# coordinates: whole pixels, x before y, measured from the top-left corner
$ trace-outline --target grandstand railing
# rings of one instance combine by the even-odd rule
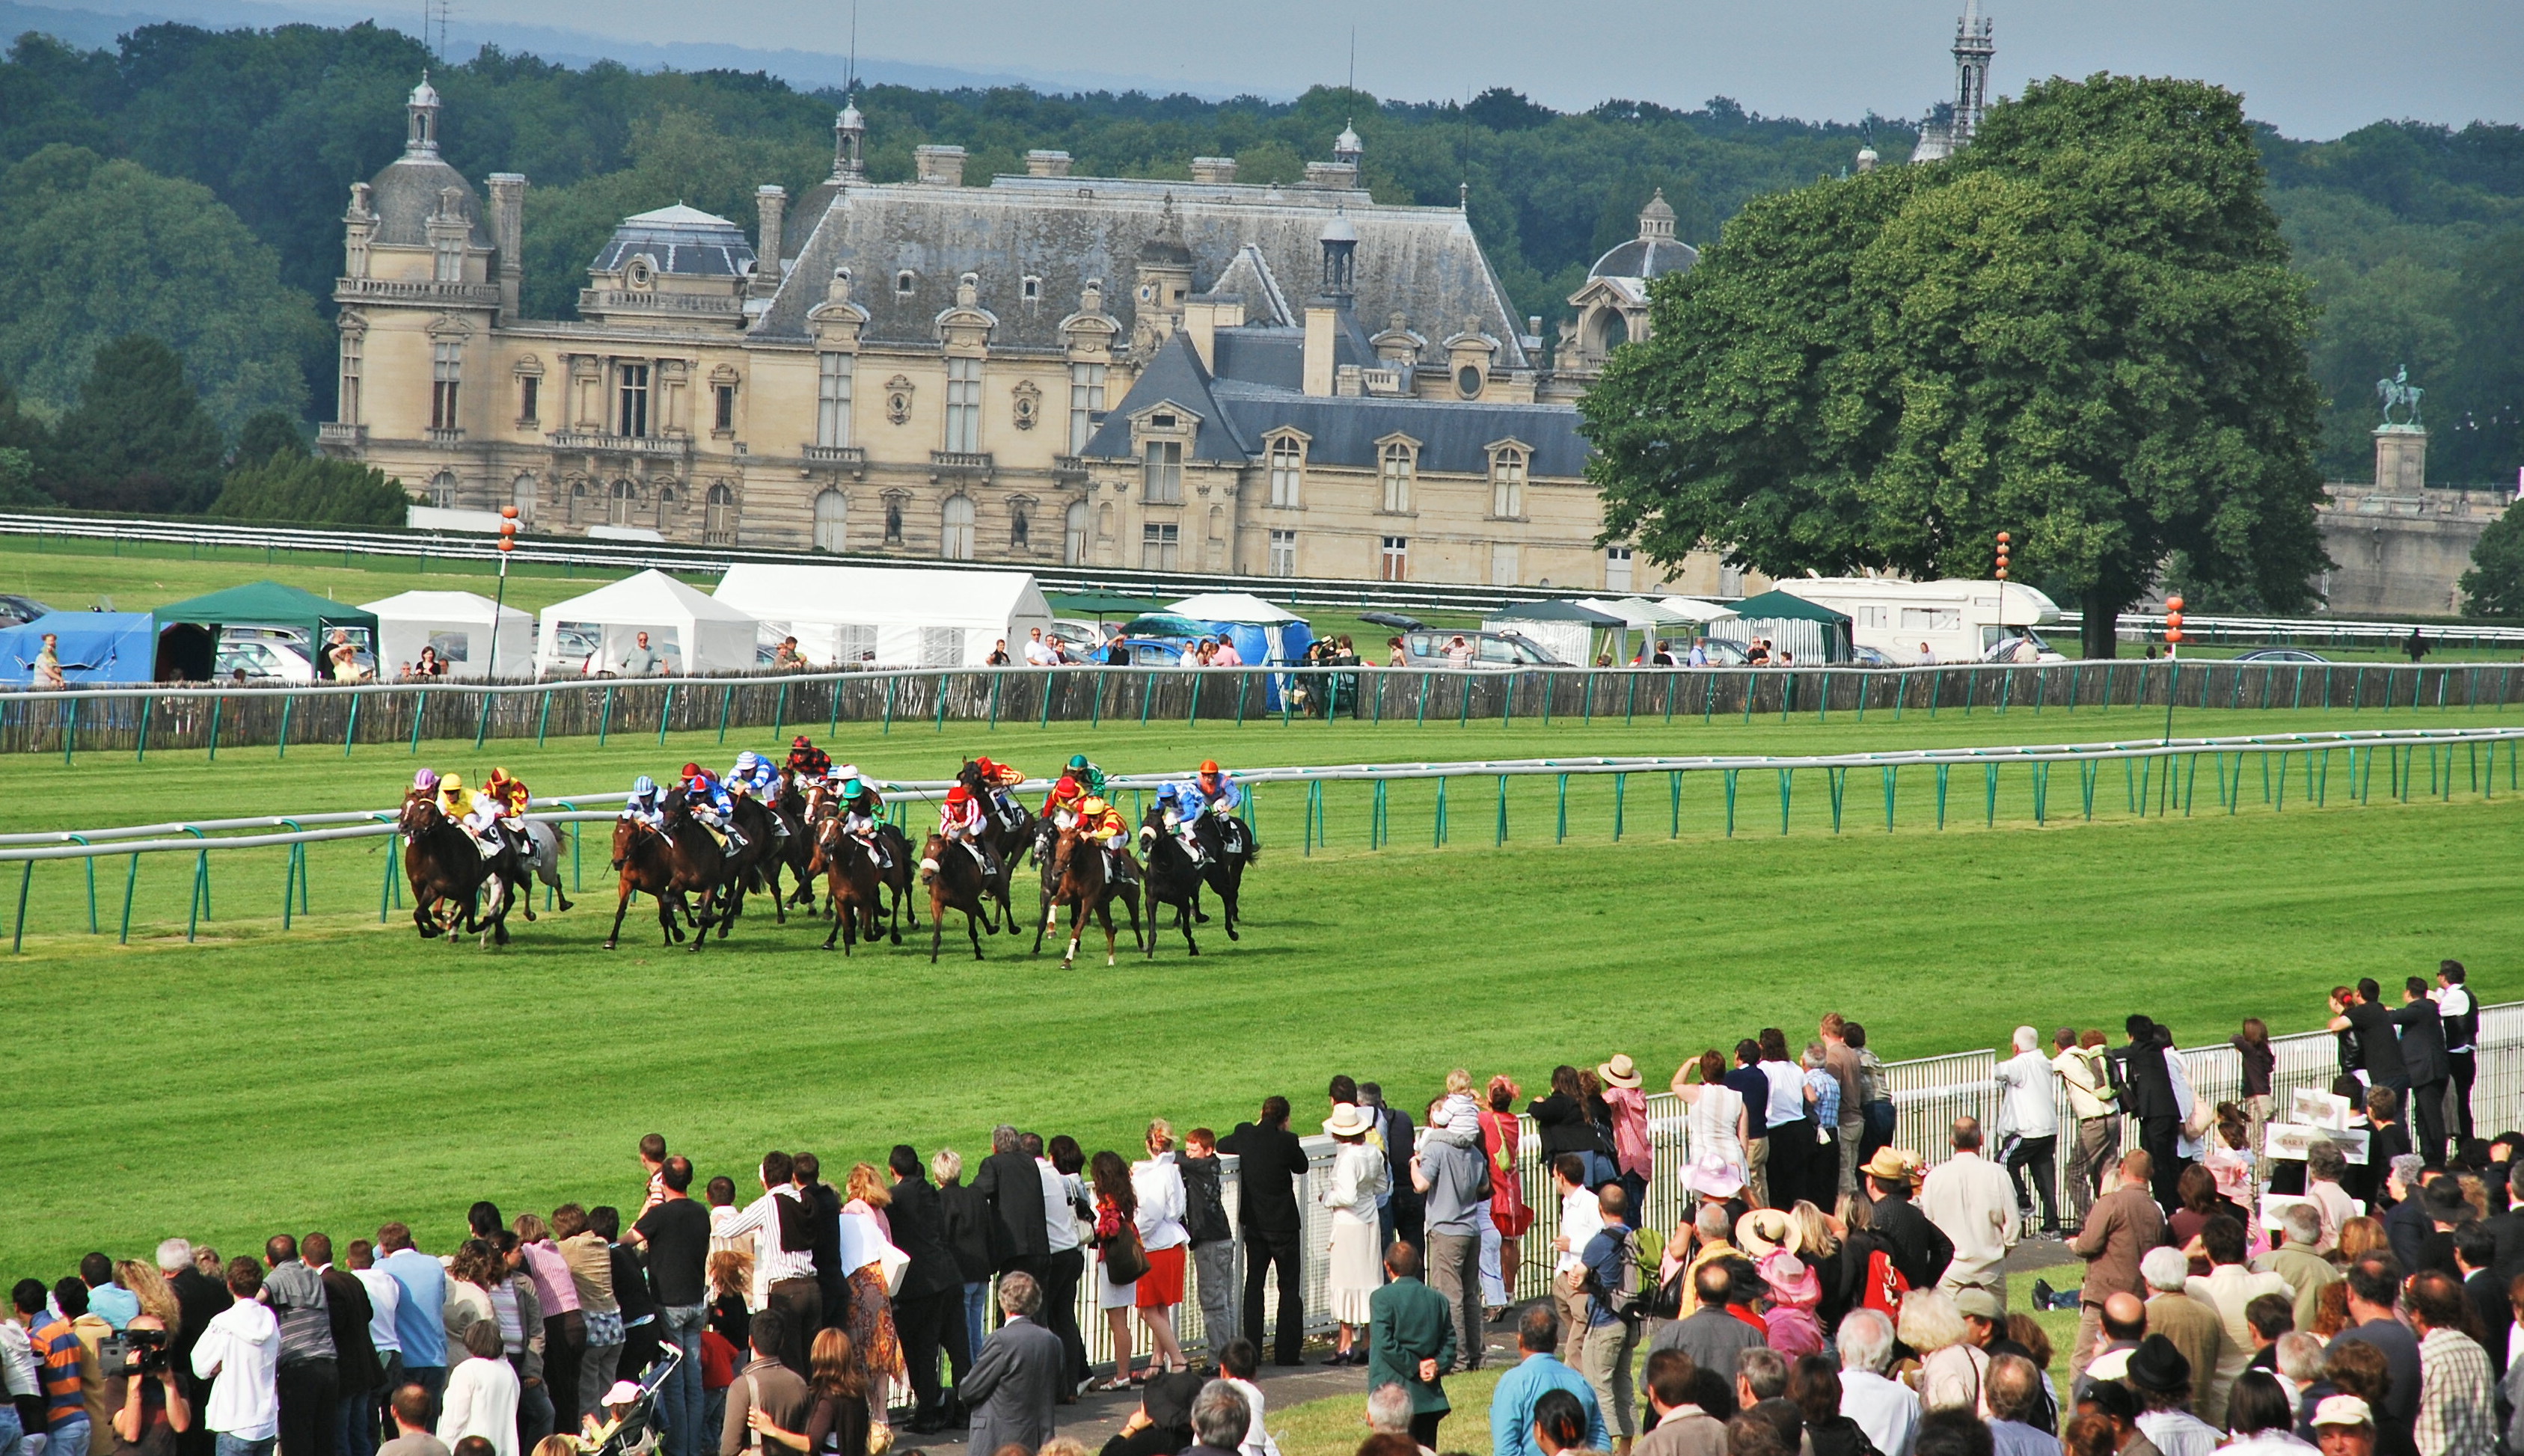
[[[2136,660],[1879,669],[1810,667],[1774,669],[1537,668],[1507,672],[1455,669],[1078,667],[945,668],[679,679],[589,679],[510,684],[136,685],[0,692],[0,753],[129,752],[353,746],[431,741],[632,736],[767,728],[774,733],[849,724],[891,733],[897,728],[1173,723],[1195,727],[1317,720],[1383,725],[1748,723],[1811,718],[1891,722],[1942,713],[2065,715],[2105,708],[2471,711],[2524,700],[2524,663],[2415,667]]]

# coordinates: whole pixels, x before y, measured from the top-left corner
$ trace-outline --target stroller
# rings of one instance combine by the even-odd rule
[[[655,1420],[658,1389],[683,1361],[682,1349],[672,1344],[661,1344],[658,1355],[638,1379],[639,1395],[625,1407],[619,1419],[600,1427],[593,1442],[583,1437],[578,1443],[593,1456],[650,1456],[660,1443]]]

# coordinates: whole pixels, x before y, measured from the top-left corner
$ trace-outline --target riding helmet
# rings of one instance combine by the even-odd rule
[[[1070,760],[1067,767],[1072,770],[1080,770],[1087,769],[1090,765],[1088,758],[1083,754],[1075,754]]]
[[[413,790],[421,792],[429,792],[434,790],[439,780],[439,775],[432,769],[424,767],[415,772],[413,782]]]
[[[654,797],[657,792],[657,785],[650,775],[642,775],[637,777],[632,788],[634,798]]]

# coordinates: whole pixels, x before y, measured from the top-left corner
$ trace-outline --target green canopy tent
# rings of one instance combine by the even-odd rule
[[[373,613],[291,586],[266,581],[213,592],[157,609],[160,630],[156,676],[161,680],[208,681],[215,675],[218,646],[222,628],[269,628],[293,638],[317,669],[319,679],[330,677],[321,656],[332,633],[340,630],[360,652],[364,668],[374,671],[378,619]]]
[[[1134,617],[1161,609],[1161,603],[1153,598],[1138,598],[1108,593],[1045,593],[1049,603],[1056,612],[1102,618],[1108,616]]]
[[[1761,637],[1791,654],[1798,665],[1849,663],[1854,660],[1851,617],[1783,590],[1775,589],[1732,603],[1737,618],[1711,624],[1710,634],[1747,643]]]
[[[1592,643],[1594,631],[1603,630],[1615,634],[1613,649],[1618,658],[1621,634],[1626,627],[1625,619],[1566,600],[1509,603],[1482,616],[1482,631],[1519,634],[1539,646],[1565,665],[1583,666],[1593,662]]]

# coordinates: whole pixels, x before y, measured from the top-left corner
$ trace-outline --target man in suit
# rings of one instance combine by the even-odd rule
[[[939,1357],[943,1343],[953,1376],[959,1384],[968,1375],[970,1360],[961,1311],[962,1280],[958,1265],[946,1244],[944,1212],[938,1190],[927,1182],[921,1160],[911,1145],[895,1145],[888,1165],[898,1179],[890,1191],[889,1220],[893,1241],[908,1257],[900,1289],[893,1300],[894,1317],[915,1395],[914,1415],[907,1429],[914,1434],[930,1434],[949,1425],[951,1399],[939,1388]]]
[[[2387,1087],[2405,1094],[2410,1082],[2402,1055],[2396,1013],[2382,1005],[2380,986],[2373,978],[2364,978],[2357,985],[2355,1002],[2346,1003],[2327,1025],[2333,1032],[2354,1032],[2360,1070],[2368,1088]]]
[[[994,1452],[1010,1443],[1030,1451],[1039,1448],[1054,1435],[1056,1397],[1061,1386],[1065,1352],[1061,1339],[1039,1322],[1042,1294],[1038,1281],[1022,1270],[1002,1275],[997,1292],[1003,1322],[989,1338],[957,1390],[972,1414],[966,1449],[974,1453]]]
[[[376,1388],[383,1381],[383,1369],[377,1358],[369,1329],[374,1310],[364,1285],[349,1270],[334,1267],[334,1249],[327,1234],[311,1232],[300,1244],[301,1258],[317,1273],[325,1289],[328,1315],[337,1358],[337,1403],[335,1440],[338,1456],[365,1456],[360,1438],[369,1425],[364,1416],[374,1405]]]
[[[1275,1363],[1282,1366],[1300,1365],[1304,1328],[1302,1262],[1296,1184],[1307,1168],[1307,1155],[1298,1138],[1286,1129],[1290,1108],[1285,1097],[1266,1098],[1256,1122],[1240,1123],[1218,1143],[1220,1151],[1239,1156],[1240,1219],[1246,1249],[1246,1273],[1243,1296],[1243,1336],[1259,1348],[1263,1339],[1262,1304],[1266,1278],[1272,1267],[1278,1269],[1279,1287]]]
[[[1387,1385],[1400,1386],[1410,1398],[1409,1435],[1423,1448],[1436,1450],[1438,1426],[1451,1407],[1442,1387],[1442,1373],[1451,1366],[1456,1352],[1456,1335],[1449,1300],[1421,1281],[1422,1258],[1412,1245],[1397,1238],[1388,1245],[1383,1262],[1390,1279],[1374,1292],[1370,1301],[1371,1325],[1367,1380],[1370,1392]]]
[[[997,1222],[997,1235],[993,1242],[1000,1251],[997,1273],[1023,1272],[1039,1283],[1044,1272],[1049,1250],[1042,1182],[1035,1160],[1021,1151],[1019,1133],[1013,1126],[1002,1124],[992,1130],[993,1152],[984,1159],[972,1185]]]
[[[2145,1014],[2132,1014],[2125,1020],[2126,1043],[2119,1053],[2123,1070],[2122,1110],[2139,1121],[2141,1147],[2148,1152],[2153,1175],[2152,1191],[2160,1209],[2178,1206],[2176,1185],[2184,1164],[2177,1151],[2180,1112],[2155,1023]]]
[[[2400,1032],[2400,1051],[2408,1089],[2416,1149],[2427,1168],[2444,1167],[2447,1091],[2452,1074],[2443,1028],[2442,1013],[2424,979],[2413,975],[2405,980],[2403,1005],[2391,1015]]]

